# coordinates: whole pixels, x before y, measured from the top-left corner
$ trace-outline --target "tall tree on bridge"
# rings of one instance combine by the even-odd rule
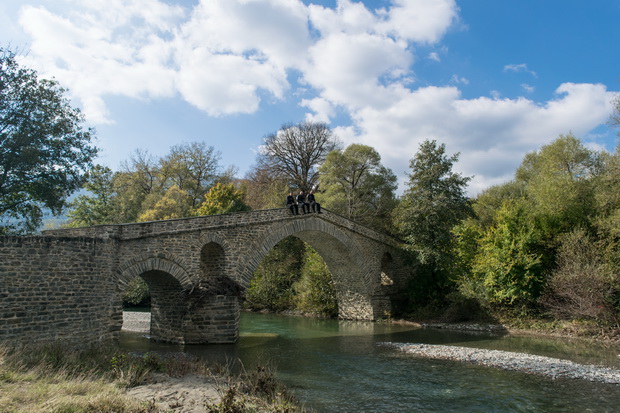
[[[37,71],[20,66],[13,51],[0,47],[0,233],[14,232],[19,233],[35,231],[41,223],[44,209],[48,209],[57,215],[61,212],[69,195],[80,188],[85,172],[91,167],[98,150],[91,143],[94,132],[90,129],[83,129],[82,124],[84,120],[80,110],[71,106],[63,88],[54,80],[39,79]]]
[[[290,186],[307,192],[318,184],[319,172],[318,168],[324,161],[328,153],[339,148],[341,145],[330,129],[325,123],[303,122],[298,124],[285,124],[276,132],[265,137],[259,158],[259,164],[265,167],[275,176],[282,176],[287,178]]]

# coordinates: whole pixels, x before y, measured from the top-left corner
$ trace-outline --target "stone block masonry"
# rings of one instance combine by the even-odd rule
[[[115,287],[112,271],[114,267],[114,257],[111,242],[89,238],[0,237],[0,338],[2,342],[16,345],[40,342],[72,342],[95,343],[117,338],[118,332],[110,329],[113,305],[110,300]]]
[[[83,345],[118,339],[122,325],[122,294],[131,280],[140,276],[148,284],[151,295],[151,337],[177,343],[231,343],[238,339],[240,303],[256,268],[265,256],[278,242],[289,236],[296,236],[312,245],[324,259],[333,276],[339,302],[339,315],[341,319],[368,320],[389,316],[393,300],[405,286],[408,272],[402,265],[398,241],[325,210],[323,214],[291,216],[286,208],[162,221],[47,231],[40,237],[0,237],[0,342],[12,344],[59,341]]]

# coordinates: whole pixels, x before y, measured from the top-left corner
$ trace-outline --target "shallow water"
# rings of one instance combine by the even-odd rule
[[[565,379],[558,380],[517,372],[511,372],[458,362],[430,360],[412,357],[396,350],[379,346],[379,342],[409,342],[452,345],[523,352],[572,360],[577,362],[620,367],[620,349],[581,341],[534,337],[519,337],[441,330],[420,329],[415,327],[363,322],[354,322],[244,313],[241,318],[241,337],[235,345],[177,346],[151,342],[136,333],[122,333],[121,345],[131,351],[186,351],[214,362],[229,363],[239,359],[247,368],[260,363],[276,366],[279,378],[289,386],[306,406],[320,412],[614,412],[620,411],[620,386]]]

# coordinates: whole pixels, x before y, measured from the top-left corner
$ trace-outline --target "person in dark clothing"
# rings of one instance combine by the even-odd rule
[[[306,196],[304,194],[301,190],[296,199],[297,203],[297,204],[302,206],[302,212],[305,214],[310,212],[310,207],[306,200]]]
[[[321,208],[320,203],[316,202],[315,196],[313,191],[310,191],[306,199],[311,208],[312,212],[322,213],[321,212]]]
[[[290,210],[292,215],[299,215],[299,213],[298,206],[292,193],[293,192],[290,192],[286,199],[286,205]]]

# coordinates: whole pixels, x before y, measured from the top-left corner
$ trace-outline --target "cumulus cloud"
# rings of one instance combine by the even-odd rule
[[[334,130],[345,143],[361,142],[376,147],[386,164],[402,177],[423,139],[434,139],[446,144],[449,152],[461,152],[460,170],[467,175],[476,175],[471,192],[508,179],[524,154],[568,131],[582,135],[606,120],[610,110],[611,95],[603,85],[563,83],[548,102],[536,102],[525,98],[505,99],[498,90],[489,92],[491,97],[463,97],[459,87],[471,81],[456,74],[445,84],[419,86],[411,80],[416,78],[417,49],[426,50],[425,57],[440,64],[449,51],[439,42],[459,21],[456,0],[394,0],[382,2],[386,6],[373,11],[360,1],[339,0],[335,8],[304,3],[300,0],[199,0],[189,9],[160,0],[63,0],[69,7],[62,13],[47,6],[23,6],[19,22],[32,40],[28,63],[46,75],[56,77],[82,105],[89,120],[94,123],[113,122],[105,102],[109,96],[124,96],[136,99],[180,97],[211,116],[254,113],[267,103],[260,100],[267,95],[277,100],[295,99],[299,106],[307,109],[306,119],[328,122],[339,113],[346,113],[352,122]],[[524,63],[505,65],[505,73],[526,73],[536,78],[536,73]],[[522,89],[529,94],[534,88],[523,82]]]

